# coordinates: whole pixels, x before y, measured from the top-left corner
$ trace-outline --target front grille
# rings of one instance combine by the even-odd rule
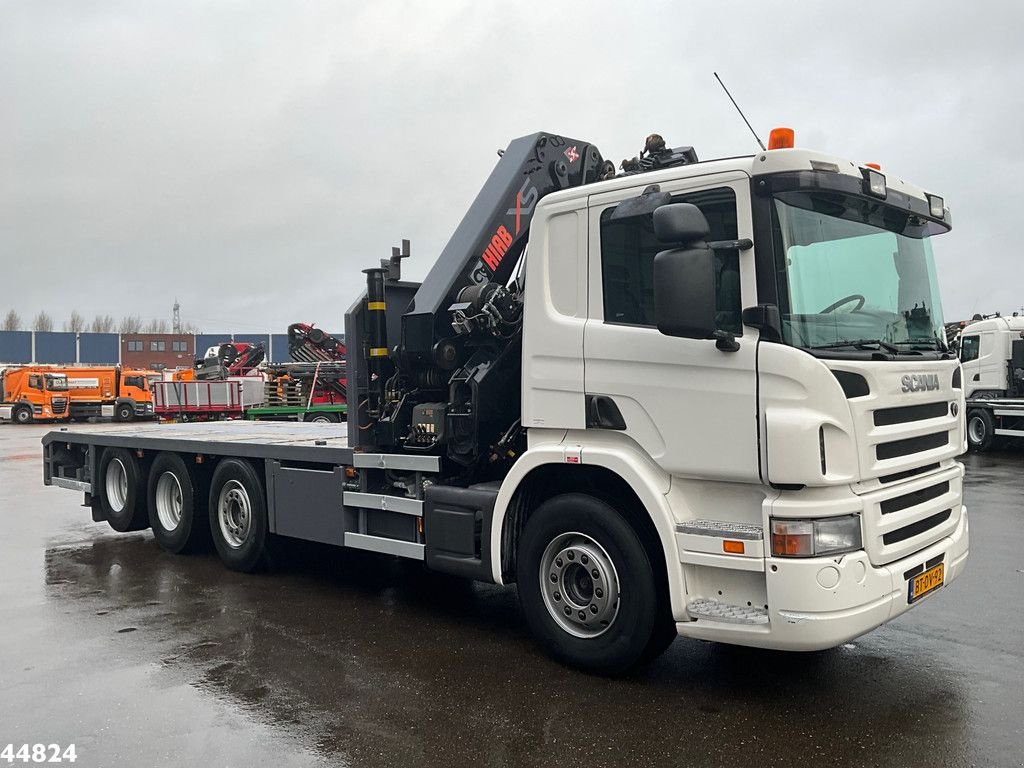
[[[917,475],[928,473],[940,467],[939,463],[932,463],[915,468],[879,477],[879,483],[886,484],[913,477]]]
[[[945,401],[914,405],[879,409],[874,412],[873,417],[875,426],[886,426],[911,422],[941,417],[947,414],[949,406]]]
[[[936,485],[881,502],[880,509],[883,515],[890,514],[934,499],[948,492],[950,487],[948,481]]]
[[[51,398],[51,404],[52,410],[54,414],[63,414],[67,408],[67,398]]]
[[[953,465],[932,475],[917,476],[896,485],[881,487],[864,495],[864,544],[872,562],[881,565],[901,559],[949,535],[959,522],[962,484],[960,467]]]
[[[876,456],[878,460],[892,459],[946,446],[948,442],[948,431],[943,431],[910,438],[881,443],[876,446]]]
[[[898,543],[919,535],[940,525],[950,518],[953,509],[945,509],[945,510],[883,535],[883,542],[886,546]]]

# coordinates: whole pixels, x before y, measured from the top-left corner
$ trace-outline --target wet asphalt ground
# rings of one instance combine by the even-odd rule
[[[76,744],[77,766],[311,766],[598,766],[1024,766],[1024,451],[965,456],[972,553],[966,574],[913,611],[843,648],[798,656],[678,639],[659,661],[625,680],[604,679],[567,670],[542,655],[519,617],[515,591],[429,576],[412,564],[321,548],[292,547],[274,573],[250,576],[228,572],[212,553],[175,557],[161,552],[149,534],[118,534],[92,521],[79,493],[42,487],[39,439],[48,427],[0,425],[0,749],[9,744]]]

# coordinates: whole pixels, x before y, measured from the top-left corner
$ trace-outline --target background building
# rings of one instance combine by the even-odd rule
[[[120,339],[120,363],[127,368],[140,368],[157,370],[190,367],[193,363],[195,356],[195,337],[190,334],[154,334],[138,333],[136,334],[121,334]]]

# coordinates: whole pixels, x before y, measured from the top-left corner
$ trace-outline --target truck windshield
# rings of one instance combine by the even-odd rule
[[[65,376],[51,375],[46,375],[45,379],[46,383],[46,389],[49,391],[67,391],[68,387],[67,379]]]
[[[791,345],[811,349],[879,350],[898,354],[919,354],[924,350],[946,352],[947,346],[929,236],[937,227],[901,209],[845,194],[820,190],[779,193],[775,196],[773,218],[779,299],[784,340]]]

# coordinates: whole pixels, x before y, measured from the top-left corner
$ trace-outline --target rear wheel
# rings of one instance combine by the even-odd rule
[[[225,459],[217,467],[212,478],[209,499],[209,512],[210,530],[217,552],[227,567],[233,570],[248,572],[259,570],[269,564],[267,548],[269,535],[268,531],[266,499],[261,479],[250,463],[240,459]]]
[[[606,502],[584,494],[562,494],[543,503],[528,520],[518,551],[517,576],[520,602],[530,628],[551,654],[564,663],[589,670],[617,674],[660,654],[670,641],[669,629],[675,630],[652,561],[641,539],[629,522]]]
[[[968,440],[970,447],[980,452],[991,450],[994,439],[994,420],[989,410],[979,409],[969,411],[967,419],[967,426]]]
[[[124,422],[133,420],[134,415],[134,407],[129,403],[120,403],[115,406],[115,420]]]
[[[144,529],[148,527],[148,518],[146,509],[142,502],[145,492],[142,473],[137,460],[128,450],[119,448],[107,448],[102,453],[98,472],[99,480],[98,486],[102,510],[108,523],[115,531],[122,532]]]
[[[160,453],[154,461],[149,474],[147,498],[148,517],[157,543],[166,551],[175,554],[196,550],[209,534],[206,518],[207,498],[199,478],[191,471],[179,455],[171,453]]]
[[[33,413],[31,407],[23,405],[16,407],[13,412],[13,420],[18,424],[24,425],[33,422]]]

